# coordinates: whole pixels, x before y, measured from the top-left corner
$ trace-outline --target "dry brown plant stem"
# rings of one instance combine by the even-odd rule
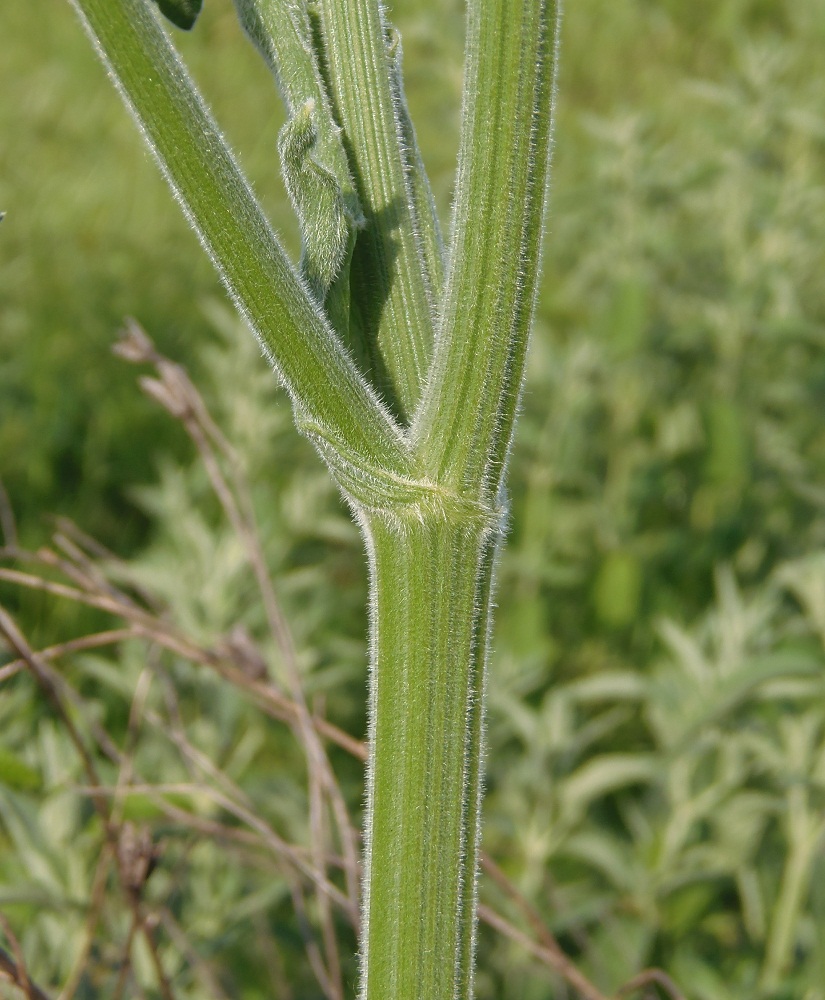
[[[144,344],[143,360],[153,362],[159,379],[141,379],[141,386],[182,423],[197,449],[213,488],[235,533],[242,542],[255,578],[272,635],[281,653],[290,694],[296,709],[297,737],[306,754],[310,809],[310,836],[315,866],[322,869],[326,852],[324,795],[329,797],[344,852],[348,859],[347,872],[348,889],[354,910],[358,907],[357,859],[351,834],[352,825],[333,776],[325,750],[312,723],[305,699],[292,635],[277,599],[260,542],[249,490],[236,454],[211,418],[203,401],[184,369],[156,352],[145,332],[132,321],[123,336],[134,345]],[[319,897],[326,966],[322,979],[328,1000],[343,1000],[343,984],[332,912],[327,895],[323,892]],[[228,465],[232,475],[231,484],[223,474],[216,449]]]
[[[91,799],[103,825],[108,843],[117,845],[120,841],[121,831],[112,821],[100,780],[89,750],[63,702],[60,682],[51,669],[30,647],[12,619],[4,609],[0,608],[0,634],[4,635],[11,648],[23,659],[43,692],[55,710],[79,756],[91,788]],[[164,1000],[174,1000],[174,996],[164,971],[149,918],[142,911],[139,894],[135,893],[133,887],[126,884],[121,872],[121,889],[133,908],[133,926],[141,930],[145,939],[155,968],[159,988]]]
[[[37,985],[33,983],[28,973],[21,946],[9,923],[4,914],[0,913],[0,926],[12,949],[13,958],[0,948],[0,980],[4,979],[11,983],[24,993],[28,1000],[48,1000],[47,996]]]

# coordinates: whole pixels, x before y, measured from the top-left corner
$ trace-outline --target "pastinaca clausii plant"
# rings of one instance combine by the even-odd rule
[[[505,472],[518,405],[538,273],[549,164],[558,18],[556,0],[469,0],[460,148],[450,240],[445,245],[404,98],[400,41],[377,0],[234,0],[241,23],[271,70],[289,111],[278,145],[284,182],[300,220],[303,249],[298,269],[292,266],[158,18],[151,0],[71,0],[197,234],[292,400],[296,427],[315,444],[361,527],[370,565],[370,630],[369,747],[360,995],[366,1000],[445,1000],[472,995],[480,804],[484,681],[495,562],[506,520]],[[202,0],[157,0],[161,11],[183,29],[194,25]]]

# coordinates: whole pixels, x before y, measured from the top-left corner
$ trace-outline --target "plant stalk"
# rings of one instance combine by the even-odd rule
[[[461,139],[452,235],[443,290],[440,234],[403,101],[397,40],[391,41],[379,0],[320,0],[302,8],[320,33],[303,31],[307,48],[286,44],[270,14],[297,12],[290,3],[238,0],[238,10],[273,70],[296,91],[287,103],[300,103],[281,149],[293,179],[308,261],[340,258],[322,252],[335,226],[313,216],[314,198],[299,183],[305,167],[317,182],[319,164],[306,157],[318,113],[341,141],[364,216],[352,256],[349,340],[366,339],[371,372],[366,380],[324,312],[320,292],[292,269],[225,143],[146,0],[71,0],[242,314],[248,319],[293,399],[296,424],[315,444],[362,526],[371,568],[371,662],[364,902],[361,974],[361,1000],[470,1000],[472,993],[483,730],[483,694],[495,554],[502,535],[503,477],[519,399],[537,282],[548,173],[558,30],[558,0],[469,0]],[[325,86],[336,124],[326,121]],[[343,199],[346,171],[334,171]]]
[[[371,686],[361,990],[362,1000],[444,1000],[471,997],[475,923],[475,885],[478,849],[482,730],[482,701],[490,605],[490,580],[499,530],[493,518],[433,515],[410,521],[364,512],[360,517],[369,552],[371,575]]]

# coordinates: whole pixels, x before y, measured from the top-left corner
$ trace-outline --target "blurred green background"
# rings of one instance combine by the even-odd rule
[[[825,974],[825,210],[825,5],[824,0],[570,0],[563,27],[555,161],[542,290],[512,471],[511,534],[499,573],[499,612],[490,679],[489,771],[485,842],[589,975],[609,992],[650,963],[665,966],[688,998],[824,998]],[[222,544],[221,527],[184,434],[135,386],[135,373],[109,351],[125,315],[137,317],[168,355],[185,362],[247,458],[280,592],[299,643],[310,688],[327,693],[335,719],[357,733],[363,726],[365,576],[359,542],[312,451],[292,434],[284,406],[108,82],[66,2],[3,3],[0,78],[0,355],[0,471],[26,545],[44,543],[54,514],[66,515],[133,563],[192,629],[218,633],[245,616],[259,628]],[[208,0],[196,31],[175,37],[287,245],[296,253],[298,234],[277,172],[276,136],[284,116],[267,74],[241,36],[229,0]],[[402,31],[408,98],[443,219],[448,222],[460,98],[463,16],[458,0],[395,0],[389,14]],[[484,931],[479,996],[525,1000],[571,995],[516,949]],[[45,723],[23,681],[0,689],[0,743],[52,789],[40,732]],[[5,587],[0,594],[39,643],[81,631],[87,619],[71,607]],[[0,901],[36,925],[8,816],[0,812]],[[65,918],[31,933],[47,975],[58,978],[72,939]],[[10,800],[36,817],[35,795],[7,778]],[[68,852],[78,815],[53,853]],[[261,996],[253,974],[238,996]],[[243,954],[244,943],[233,937],[226,953]],[[117,699],[102,688],[102,713]]]

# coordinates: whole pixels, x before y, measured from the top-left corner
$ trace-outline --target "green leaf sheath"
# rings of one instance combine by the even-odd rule
[[[362,339],[372,367],[371,378],[402,421],[409,420],[420,398],[432,353],[433,313],[413,205],[408,190],[406,164],[392,80],[393,58],[387,47],[386,26],[377,0],[319,0],[318,4],[334,113],[344,132],[344,140],[365,217],[365,229],[359,234],[353,257],[351,283],[354,336]]]
[[[480,772],[481,707],[480,702],[489,603],[486,599],[493,533],[483,518],[427,518],[402,521],[365,513],[361,518],[370,556],[372,583],[372,673],[370,695],[370,757],[368,777],[361,997],[366,1000],[470,1000]]]
[[[328,440],[391,470],[407,471],[407,451],[399,429],[365,383],[293,269],[218,130],[146,0],[71,0],[189,219],[237,305],[260,340],[262,347],[284,382],[300,415],[321,427]]]
[[[538,275],[551,141],[551,111],[555,78],[558,12],[552,0],[477,0],[468,4],[467,47],[462,123],[450,262],[444,305],[431,378],[413,430],[427,475],[456,489],[493,496],[498,492],[518,403]]]
[[[282,132],[279,145],[284,181],[301,225],[303,244],[302,270],[319,302],[326,300],[327,312],[335,328],[348,339],[349,333],[349,261],[363,217],[341,137],[341,132],[334,120],[313,41],[313,31],[305,4],[292,0],[234,0],[241,24],[273,73],[290,117]]]

